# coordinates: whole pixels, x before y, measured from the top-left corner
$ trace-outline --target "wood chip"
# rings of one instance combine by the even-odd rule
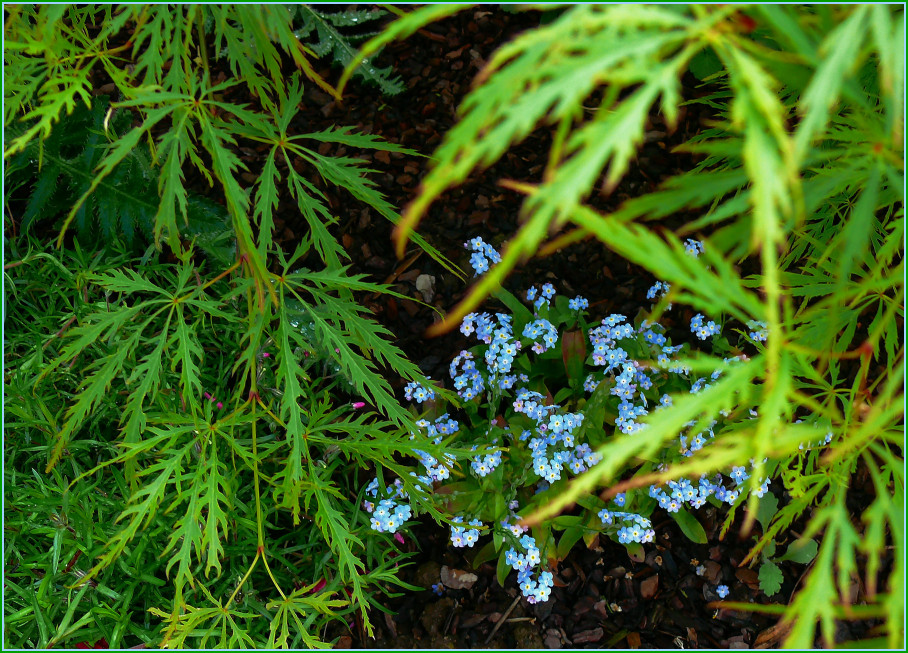
[[[698,648],[698,636],[697,632],[694,628],[688,627],[686,628],[688,641],[692,644],[692,648]]]
[[[603,628],[598,627],[593,629],[587,630],[574,634],[572,638],[572,642],[574,645],[584,643],[597,642],[601,640],[604,634]]]
[[[419,312],[420,308],[418,304],[410,300],[400,300],[399,306],[402,307],[411,318],[416,316]]]
[[[551,629],[547,631],[544,641],[545,648],[550,649],[560,649],[562,645],[561,637],[557,630]]]
[[[738,580],[748,586],[752,590],[759,590],[760,586],[758,573],[754,570],[749,568],[739,568],[735,570],[735,575]]]
[[[440,575],[443,584],[452,589],[470,589],[478,579],[476,574],[457,569],[452,569],[445,565],[441,569]]]
[[[640,589],[641,596],[645,599],[652,599],[656,594],[658,588],[659,580],[658,574],[645,579],[641,582]]]
[[[487,615],[479,614],[473,614],[462,621],[460,625],[462,629],[466,629],[474,627],[487,619],[488,617]]]
[[[394,640],[398,637],[397,632],[396,625],[392,616],[389,612],[384,614],[385,620],[385,624],[387,628],[389,633]]]

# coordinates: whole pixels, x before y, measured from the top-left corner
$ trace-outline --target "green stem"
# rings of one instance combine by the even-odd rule
[[[198,48],[204,72],[204,79],[210,79],[209,62],[208,63],[207,48],[205,39],[204,18],[202,7],[196,7],[196,18],[199,42],[198,44]]]
[[[224,606],[226,610],[234,600],[241,587],[243,586],[258,562],[258,561],[262,555],[262,549],[259,548],[253,561]]]

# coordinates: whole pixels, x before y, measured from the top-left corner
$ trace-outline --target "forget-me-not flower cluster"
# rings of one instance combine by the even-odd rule
[[[587,298],[577,296],[567,301],[568,316],[551,283],[528,289],[525,299],[533,305],[533,317],[515,326],[512,316],[501,313],[471,313],[465,317],[459,330],[467,337],[475,336],[485,347],[460,352],[450,364],[450,377],[473,422],[481,402],[467,403],[488,397],[489,423],[474,425],[468,430],[479,438],[468,458],[469,468],[458,467],[453,455],[415,450],[425,471],[422,475],[413,474],[415,487],[431,491],[433,485],[459,474],[472,475],[488,489],[490,481],[482,481],[504,463],[518,466],[506,472],[520,478],[537,478],[536,493],[543,492],[569,474],[582,474],[600,461],[600,455],[585,441],[584,412],[569,412],[552,400],[546,383],[531,386],[529,373],[535,372],[535,357],[559,347],[559,324],[576,324],[586,330],[577,313],[590,307]],[[724,366],[703,379],[692,377],[690,368],[675,358],[683,346],[671,344],[662,325],[644,320],[636,327],[624,315],[613,313],[587,331],[590,344],[587,361],[595,370],[584,379],[583,389],[607,402],[618,431],[630,435],[644,428],[643,419],[650,411],[671,407],[673,398],[655,386],[677,374],[673,387],[690,383],[690,393],[702,392],[722,375]],[[679,479],[649,488],[649,496],[668,513],[703,507],[708,501],[735,504],[748,489],[761,498],[770,490],[768,477],[757,483],[752,465],[734,465],[726,475],[703,476],[697,480]],[[542,568],[543,551],[520,523],[515,502],[509,503],[510,517],[490,526],[497,536],[516,544],[505,552],[505,562],[517,572],[520,589],[531,603],[548,600],[554,577]],[[599,515],[603,528],[622,543],[648,543],[656,537],[650,520],[632,511],[635,499],[625,508],[626,495],[620,494]],[[379,497],[377,479],[367,490],[367,504],[374,530],[392,533],[411,516],[399,479],[391,490]],[[456,516],[451,525],[451,544],[456,547],[473,547],[485,529],[475,515]],[[715,438],[716,421],[692,433],[693,419],[677,438],[680,455],[693,456]],[[457,421],[445,415],[433,421],[419,420],[420,432],[437,446],[461,428]],[[466,243],[476,275],[483,274],[502,257],[478,237]],[[722,325],[698,313],[691,321],[691,330],[700,341],[721,334]],[[408,399],[421,403],[434,398],[434,391],[412,382],[405,390]],[[765,323],[750,322],[748,335],[753,342],[766,340]],[[656,300],[671,290],[669,284],[658,280],[647,292],[647,299]],[[703,243],[689,238],[683,246],[695,258],[705,251]],[[555,357],[550,355],[538,360],[549,365]],[[519,450],[527,454],[504,457]],[[725,359],[726,366],[738,359]]]
[[[746,323],[747,328],[750,329],[747,336],[756,342],[766,342],[768,336],[767,325],[766,323],[762,321],[751,320]]]
[[[491,266],[500,262],[501,258],[500,254],[490,245],[484,242],[482,238],[476,236],[463,246],[472,252],[470,259],[470,263],[474,270],[475,276],[479,276],[488,271]]]
[[[533,302],[534,309],[538,311],[543,306],[549,306],[553,297],[556,293],[554,286],[550,283],[546,283],[541,287],[541,291],[537,291],[535,287],[529,289],[526,294],[526,299]]]
[[[705,340],[711,336],[718,335],[721,333],[721,326],[712,321],[709,321],[704,324],[704,316],[701,314],[696,314],[691,320],[690,327],[695,336],[700,340]]]
[[[518,541],[523,553],[512,547],[506,552],[505,561],[514,570],[518,572],[518,585],[524,597],[531,603],[545,602],[549,598],[554,582],[553,574],[547,571],[543,571],[534,577],[534,568],[540,565],[542,560],[540,551],[534,538],[527,534],[523,534]]]
[[[655,300],[664,296],[670,289],[670,284],[662,281],[657,281],[654,285],[649,288],[646,295],[647,299]]]
[[[612,526],[623,524],[618,531],[619,542],[624,544],[632,542],[645,543],[653,542],[655,538],[655,532],[649,519],[635,513],[605,509],[601,509],[598,514],[603,525]],[[619,504],[616,496],[614,502],[619,505],[623,505],[623,494]]]
[[[556,327],[547,320],[543,319],[538,319],[527,324],[524,328],[522,335],[535,341],[533,344],[532,349],[535,353],[540,354],[552,348],[556,345],[558,338],[558,333]]]
[[[476,543],[480,535],[480,529],[483,525],[481,521],[476,519],[471,519],[468,523],[469,528],[462,525],[464,521],[462,517],[458,516],[453,519],[454,525],[451,526],[451,533],[450,540],[453,546],[458,548],[469,547],[473,547]]]
[[[371,513],[370,524],[371,528],[379,532],[395,533],[411,516],[411,507],[406,503],[407,495],[403,490],[401,480],[397,479],[395,483],[395,490],[391,497],[379,500],[377,504],[367,499],[364,503],[367,512]],[[366,489],[366,494],[374,498],[378,497],[379,480],[375,477]]]
[[[435,393],[433,389],[425,387],[414,381],[409,383],[405,387],[405,398],[409,401],[416,400],[419,404],[435,398]]]
[[[700,241],[692,239],[687,239],[685,242],[685,249],[687,253],[696,258],[705,251],[704,244]]]

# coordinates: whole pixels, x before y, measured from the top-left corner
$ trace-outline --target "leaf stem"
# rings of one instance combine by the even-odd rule
[[[243,586],[258,562],[258,561],[263,554],[263,548],[259,547],[256,552],[256,556],[248,569],[229,598],[225,605],[225,609],[230,606],[230,605],[234,600],[241,587]]]
[[[196,15],[197,21],[198,37],[199,41],[197,46],[204,71],[204,78],[209,80],[210,76],[207,48],[205,40],[204,19],[203,10],[199,6]]]
[[[194,294],[203,291],[235,270],[242,264],[243,261],[242,256],[239,260],[221,273],[204,284],[205,285],[198,286],[178,300],[179,302],[183,302]]]
[[[282,590],[271,571],[269,566],[267,562],[267,557],[265,554],[263,549],[261,549],[262,555],[262,560],[264,564],[269,577],[282,598],[286,601],[287,597]]]

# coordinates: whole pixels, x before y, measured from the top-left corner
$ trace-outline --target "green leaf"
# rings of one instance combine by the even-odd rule
[[[497,565],[496,572],[498,582],[501,587],[504,587],[507,579],[513,568],[506,562],[506,550],[502,547]]]
[[[158,109],[149,109],[146,113],[146,118],[140,127],[135,128],[117,141],[113,146],[110,152],[99,165],[95,175],[88,187],[75,203],[64,220],[57,243],[61,243],[67,229],[79,210],[84,208],[84,203],[126,157],[132,155],[139,142],[140,137],[173,111],[174,107],[166,107]],[[122,193],[122,189],[115,192]]]
[[[594,513],[598,513],[602,509],[607,508],[607,504],[596,495],[592,494],[591,495],[583,496],[577,498],[577,504]]]
[[[710,47],[696,54],[690,61],[690,71],[699,81],[704,81],[708,78],[723,70],[723,66],[713,50]]]
[[[314,297],[316,304],[303,306],[308,312],[316,338],[322,344],[327,355],[339,365],[345,378],[361,396],[369,397],[387,417],[402,426],[413,429],[413,419],[409,412],[403,409],[393,394],[389,381],[377,371],[376,361],[386,363],[403,377],[424,382],[424,378],[418,368],[403,356],[399,348],[390,342],[393,334],[376,322],[359,315],[367,309],[345,298],[335,297],[327,292],[330,286],[322,290],[314,284],[300,288]],[[308,278],[305,273],[287,278],[292,282]],[[350,346],[355,343],[364,353],[359,353]],[[312,275],[313,281],[321,278]]]
[[[186,324],[182,308],[178,310],[173,338],[168,344],[176,344],[171,363],[171,369],[175,370],[180,365],[180,388],[184,397],[192,397],[197,399],[202,396],[202,384],[199,365],[203,360],[204,353],[193,328]]]
[[[273,211],[278,207],[278,199],[277,182],[280,177],[275,161],[276,148],[272,148],[265,160],[262,171],[258,178],[258,185],[253,212],[253,216],[259,224],[259,242],[263,254],[271,249],[274,228]]]
[[[585,530],[579,527],[568,527],[564,532],[559,540],[556,549],[556,554],[560,560],[565,559],[575,544],[584,536]]]
[[[393,152],[414,156],[424,156],[416,151],[387,141],[376,135],[351,132],[353,128],[349,126],[339,127],[333,126],[321,131],[293,135],[290,140],[298,140],[309,139],[321,142],[337,143],[354,147]]]
[[[44,95],[43,100],[21,118],[24,123],[37,119],[32,126],[14,140],[4,152],[4,158],[22,150],[40,133],[42,138],[49,138],[53,124],[57,122],[64,108],[70,114],[75,108],[80,98],[87,107],[91,105],[90,84],[88,77],[92,68],[87,66],[80,69],[72,69],[60,68],[52,80],[48,80],[43,88],[51,92]]]
[[[802,95],[798,108],[803,117],[798,126],[794,140],[798,155],[802,158],[815,138],[825,131],[830,114],[839,99],[839,94],[842,83],[849,78],[852,71],[859,67],[863,59],[863,44],[869,28],[867,17],[870,6],[853,6],[851,15],[828,34],[818,48],[820,63],[817,67],[809,84]]]
[[[583,521],[583,517],[568,515],[562,515],[552,519],[552,526],[559,528],[567,528],[576,527]]]
[[[660,278],[685,290],[681,300],[708,314],[728,313],[745,322],[751,319],[760,319],[765,310],[757,295],[744,287],[738,274],[728,261],[708,248],[698,259],[687,255],[681,242],[669,232],[662,237],[640,225],[615,220],[613,216],[604,216],[582,205],[575,210],[573,219],[621,256],[651,271]]]
[[[338,491],[322,479],[319,474],[313,473],[312,461],[309,462],[309,477],[311,481],[311,487],[306,494],[316,499],[316,508],[315,521],[327,544],[337,557],[337,564],[344,581],[350,584],[352,598],[359,606],[365,629],[372,636],[373,629],[366,611],[368,603],[362,579],[362,574],[365,568],[363,561],[355,554],[353,548],[362,549],[363,545],[362,540],[353,533],[351,526],[342,509],[342,504],[335,495]]]
[[[471,566],[476,569],[482,564],[496,558],[497,548],[495,541],[490,541],[479,550],[471,562]]]
[[[54,438],[55,443],[44,472],[48,473],[59,461],[72,436],[76,433],[90,414],[93,408],[106,396],[106,392],[112,381],[121,374],[124,365],[133,348],[137,343],[137,336],[122,343],[120,347],[94,364],[99,369],[88,378],[74,405],[70,407],[66,414],[66,419],[60,431]]]
[[[757,509],[756,518],[763,528],[764,533],[768,532],[769,526],[773,519],[776,517],[778,508],[778,498],[771,492],[767,492],[757,503]]]
[[[102,569],[108,566],[121,555],[143,525],[147,526],[157,511],[170,485],[176,482],[176,478],[183,469],[183,460],[193,448],[193,443],[189,442],[181,447],[170,451],[157,462],[151,465],[141,472],[144,482],[129,499],[127,506],[116,520],[126,522],[125,526],[120,529],[108,543],[104,552],[86,579],[97,574]]]
[[[509,310],[514,321],[513,326],[514,332],[518,333],[522,332],[524,326],[533,320],[533,315],[527,306],[511,293],[502,287],[492,293],[493,296],[504,304]]]
[[[281,480],[280,504],[291,511],[294,523],[299,525],[301,484],[305,477],[303,460],[308,459],[310,454],[304,437],[303,411],[299,404],[299,398],[305,396],[301,382],[309,379],[297,358],[294,348],[303,343],[298,333],[293,330],[286,301],[281,301],[277,342],[279,347],[276,359],[276,382],[282,390],[279,415],[284,423],[289,448],[282,471],[275,477],[275,481]]]
[[[784,578],[782,573],[778,566],[772,561],[766,560],[761,565],[758,576],[761,590],[768,596],[772,596],[779,592]]]
[[[266,607],[270,610],[277,608],[277,612],[271,620],[269,637],[267,645],[270,648],[296,648],[291,645],[298,636],[307,648],[331,648],[330,644],[321,640],[318,631],[321,615],[336,616],[334,609],[343,607],[349,603],[345,600],[328,598],[334,593],[325,591],[312,593],[316,583],[297,590],[282,600],[269,602]]]
[[[700,544],[706,544],[708,541],[705,530],[696,517],[683,508],[678,511],[670,514],[686,537],[693,542]]]
[[[22,216],[22,228],[27,231],[35,220],[53,219],[70,212],[80,195],[85,202],[83,236],[111,238],[121,236],[129,243],[133,242],[136,227],[146,228],[157,209],[158,201],[148,154],[141,147],[125,152],[124,158],[111,168],[109,176],[97,182],[98,194],[87,192],[96,180],[95,168],[111,145],[103,125],[108,104],[105,97],[96,99],[90,111],[81,106],[61,122],[45,140],[29,142],[20,154],[7,161],[7,186],[18,184],[19,174],[27,174],[34,186]],[[18,124],[7,125],[8,137],[23,133],[24,129]],[[35,160],[41,161],[37,173],[29,162]],[[23,173],[16,173],[20,165]]]
[[[818,550],[818,545],[816,541],[812,539],[800,539],[789,545],[784,555],[775,559],[777,562],[790,561],[802,564],[808,564],[816,557]]]

